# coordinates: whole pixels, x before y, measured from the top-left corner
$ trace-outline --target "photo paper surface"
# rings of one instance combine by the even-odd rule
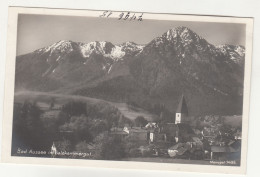
[[[245,174],[246,166],[248,120],[253,20],[249,18],[163,14],[136,12],[101,11],[10,7],[7,46],[4,121],[2,156],[3,162],[63,165],[74,165],[98,167],[163,170],[233,173]]]

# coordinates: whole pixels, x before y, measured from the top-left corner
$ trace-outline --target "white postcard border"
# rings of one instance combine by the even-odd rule
[[[238,174],[245,174],[246,172],[247,151],[249,114],[250,92],[251,61],[252,55],[253,25],[253,19],[251,18],[228,17],[206,16],[179,15],[167,14],[160,14],[144,13],[144,19],[172,20],[210,22],[235,23],[242,23],[246,24],[246,46],[244,85],[243,115],[242,124],[242,136],[243,134],[241,157],[241,167],[227,166],[204,165],[159,163],[143,162],[121,161],[88,160],[64,159],[46,158],[24,157],[17,157],[11,156],[12,123],[13,107],[15,66],[17,31],[17,26],[18,14],[36,14],[55,15],[78,16],[88,16],[97,17],[101,15],[102,11],[77,10],[65,9],[32,8],[14,7],[9,7],[8,31],[7,42],[7,53],[6,64],[5,85],[4,108],[3,125],[2,148],[2,161],[9,163],[31,164],[52,165],[79,166],[110,168],[137,169],[154,170],[180,171],[189,172],[215,173]]]

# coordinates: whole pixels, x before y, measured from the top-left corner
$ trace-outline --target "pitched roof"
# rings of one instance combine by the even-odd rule
[[[133,127],[129,129],[130,132],[135,133],[147,133],[148,131],[147,130],[140,127]]]
[[[237,152],[239,151],[233,148],[234,147],[226,146],[211,146],[211,151],[214,152]]]
[[[128,133],[124,131],[123,132],[123,128],[115,127],[113,127],[109,130],[111,130],[110,133],[110,134],[117,135],[128,135]]]
[[[183,93],[182,95],[177,108],[176,113],[183,113],[188,114],[188,109]]]

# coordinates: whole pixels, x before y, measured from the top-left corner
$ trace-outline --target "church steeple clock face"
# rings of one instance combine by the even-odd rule
[[[178,124],[176,123],[181,123],[181,113],[176,113],[176,118],[175,123]]]

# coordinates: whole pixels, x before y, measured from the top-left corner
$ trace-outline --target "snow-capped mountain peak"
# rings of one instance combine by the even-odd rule
[[[182,43],[187,44],[189,44],[193,42],[198,42],[203,39],[202,37],[198,35],[188,28],[183,26],[179,27],[178,27],[170,29],[165,33],[161,36],[171,42],[177,41],[178,38]]]
[[[136,44],[132,42],[127,42],[120,44],[114,44],[104,41],[96,41],[83,43],[68,41],[59,41],[47,47],[40,49],[33,53],[17,56],[16,75],[16,89],[23,89],[42,91],[50,91],[66,93],[81,94],[87,96],[110,98],[119,102],[126,99],[129,94],[133,94],[135,98],[148,98],[145,100],[152,100],[163,99],[160,101],[176,100],[176,95],[186,92],[194,94],[193,101],[193,105],[211,105],[209,109],[217,112],[227,110],[229,115],[231,109],[226,110],[226,106],[234,105],[233,110],[236,110],[239,105],[236,105],[242,97],[243,93],[243,82],[245,51],[244,46],[232,45],[226,45],[216,46],[209,43],[204,39],[188,28],[184,27],[179,27],[170,29],[160,36],[153,38],[146,46]],[[119,93],[120,97],[116,96],[110,93]],[[206,108],[205,112],[208,112],[208,106],[201,106]],[[200,106],[193,110],[200,110]],[[169,106],[175,105],[174,101]]]
[[[59,41],[54,43],[46,47],[36,50],[35,53],[37,53],[41,54],[48,53],[50,57],[55,56],[53,57],[57,57],[65,55],[75,50],[78,50],[84,58],[90,57],[91,54],[94,53],[110,58],[114,60],[118,60],[122,59],[125,55],[135,55],[141,52],[144,46],[142,45],[138,45],[133,42],[126,42],[122,44],[116,45],[112,44],[111,42],[103,41],[94,41],[86,43],[69,41],[70,40],[61,40]]]
[[[103,55],[103,56],[112,58],[114,60],[123,59],[121,58],[130,53],[133,53],[140,52],[143,47],[142,45],[138,45],[132,42],[127,42],[120,45],[115,45],[109,42],[101,41],[102,42],[94,41],[96,42],[82,43],[80,45],[80,49],[84,57],[89,57],[93,52]]]
[[[94,52],[98,54],[106,55],[106,54],[111,52],[111,51],[114,46],[112,43],[103,41],[99,42],[97,41],[93,41],[95,42],[84,43],[80,43],[79,46],[80,49],[82,54],[84,57],[88,57]]]
[[[72,43],[74,42],[66,40],[65,40],[61,40],[53,44],[43,48],[36,50],[35,52],[39,53],[46,52],[50,52],[50,56],[54,53],[68,53],[72,51],[73,50]]]
[[[228,58],[229,58],[234,61],[234,62],[239,64],[240,63],[244,61],[245,55],[245,48],[243,46],[237,45],[231,45],[223,44],[225,45],[220,45],[216,46],[216,49],[220,51],[222,54]]]
[[[135,52],[139,53],[143,50],[144,46],[145,45],[139,45],[133,42],[126,42],[124,43],[120,45],[119,45],[122,49],[123,51],[128,53]]]

